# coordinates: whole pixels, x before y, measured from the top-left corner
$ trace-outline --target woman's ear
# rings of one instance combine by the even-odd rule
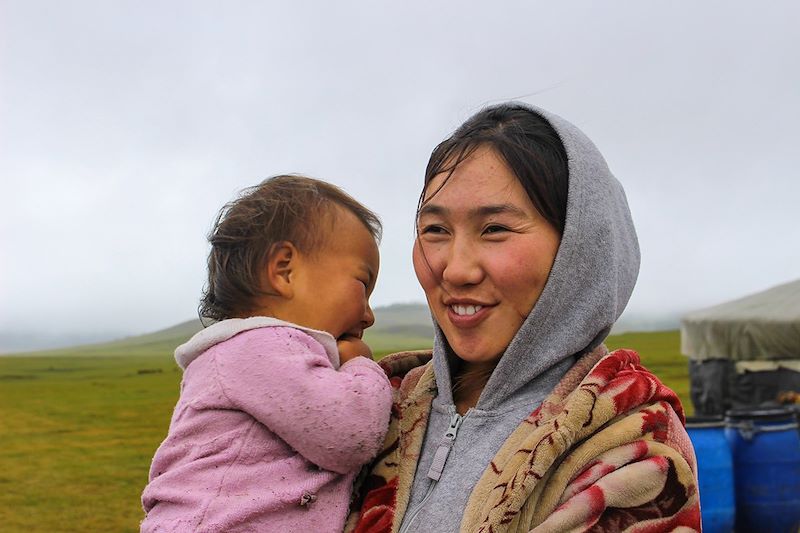
[[[269,252],[266,267],[266,281],[277,295],[287,299],[293,298],[294,294],[293,277],[294,271],[298,261],[298,253],[296,248],[290,241],[282,241],[272,245]]]

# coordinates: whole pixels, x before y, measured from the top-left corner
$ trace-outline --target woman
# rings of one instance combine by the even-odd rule
[[[540,109],[513,102],[481,110],[432,152],[418,209],[414,265],[437,326],[433,353],[396,354],[383,361],[397,388],[391,426],[383,450],[363,484],[347,528],[357,531],[616,531],[628,529],[640,531],[700,530],[700,520],[693,450],[683,427],[683,411],[676,396],[640,365],[636,353],[622,349],[609,355],[602,342],[630,298],[638,271],[640,252],[624,193],[594,145],[573,125]]]

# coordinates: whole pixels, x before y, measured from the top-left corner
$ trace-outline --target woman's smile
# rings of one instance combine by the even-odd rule
[[[475,327],[488,317],[493,307],[485,304],[463,303],[451,303],[447,305],[449,318],[453,325],[459,328],[468,328]]]

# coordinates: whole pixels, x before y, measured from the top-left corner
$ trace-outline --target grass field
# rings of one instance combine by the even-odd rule
[[[177,394],[181,375],[171,356],[175,343],[168,335],[148,342],[118,343],[104,347],[85,348],[78,352],[64,350],[21,357],[0,357],[0,532],[114,532],[137,531],[142,512],[138,498],[145,484],[152,454],[165,435]],[[610,337],[607,343],[610,348],[629,347],[639,351],[645,363],[679,394],[688,409],[688,370],[685,358],[679,354],[678,331],[647,333],[633,333]],[[398,340],[387,337],[375,342],[378,353],[393,351],[388,346]],[[424,340],[416,339],[409,345],[396,345],[395,349],[420,347]]]

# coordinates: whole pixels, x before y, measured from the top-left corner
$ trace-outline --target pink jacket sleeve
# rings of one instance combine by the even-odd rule
[[[235,344],[214,357],[218,383],[226,396],[236,408],[246,412],[265,425],[309,461],[325,469],[344,474],[357,469],[371,460],[379,450],[388,427],[392,399],[389,381],[378,363],[360,356],[344,364],[338,371],[333,368],[321,344],[300,330],[273,327],[256,329],[238,335],[226,342]]]

